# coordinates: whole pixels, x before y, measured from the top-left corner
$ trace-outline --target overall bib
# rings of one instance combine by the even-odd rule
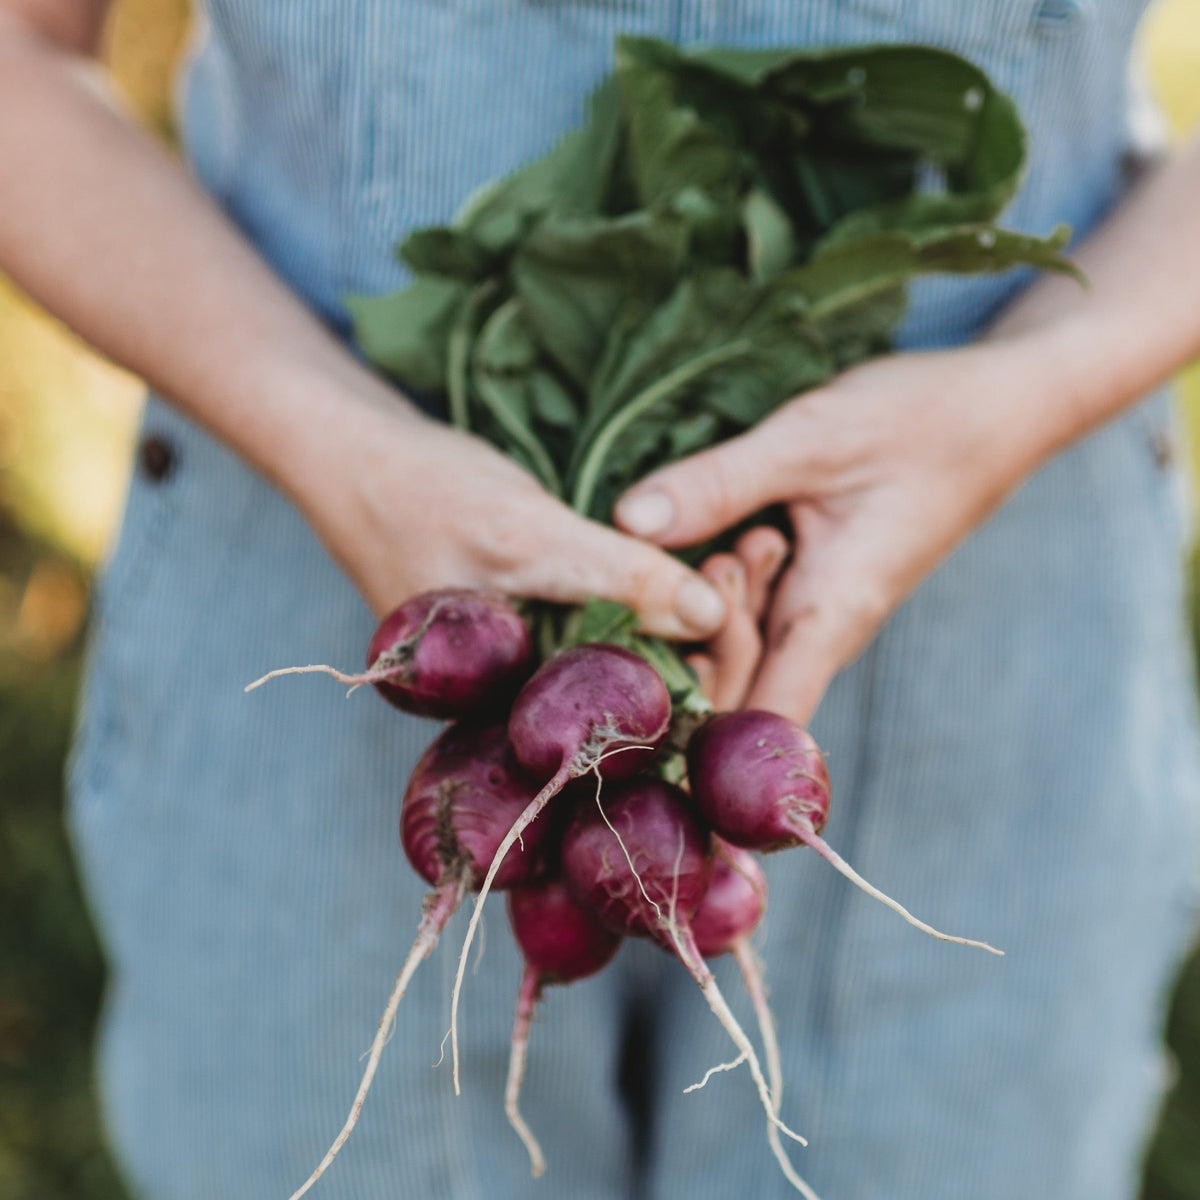
[[[1164,991],[1193,924],[1200,775],[1179,563],[1186,507],[1170,456],[1169,405],[1158,395],[1044,467],[897,612],[868,651],[836,680],[814,721],[835,785],[828,839],[866,876],[938,927],[989,940],[1009,952],[1004,960],[925,939],[803,850],[768,859],[771,908],[760,940],[785,1060],[784,1118],[811,1138],[793,1160],[827,1200],[1131,1200],[1140,1146],[1165,1082],[1159,1039]],[[99,1051],[111,1141],[142,1200],[283,1200],[307,1175],[343,1123],[379,1013],[416,928],[424,887],[403,860],[396,833],[400,797],[412,763],[436,728],[322,679],[286,680],[245,697],[242,685],[273,666],[317,661],[356,667],[375,622],[286,500],[162,401],[150,400],[143,433],[160,444],[134,479],[120,543],[99,587],[90,672],[70,774],[73,831],[112,970]],[[413,227],[447,221],[472,188],[541,154],[583,116],[587,92],[608,71],[616,32],[752,46],[920,41],[970,56],[1015,100],[1030,131],[1030,169],[1005,223],[1040,234],[1064,220],[1083,235],[1120,200],[1129,145],[1127,67],[1139,0],[210,0],[180,100],[191,168],[289,285],[334,326],[346,327],[340,297],[404,284],[392,245]],[[681,1091],[732,1051],[685,971],[654,947],[630,943],[603,975],[547,994],[533,1035],[523,1108],[550,1161],[536,1185],[501,1107],[518,964],[499,899],[494,899],[483,968],[467,978],[462,1011],[464,1096],[454,1099],[447,1065],[435,1070],[464,913],[414,980],[358,1129],[317,1194],[358,1200],[715,1199],[791,1196],[766,1148],[762,1112],[745,1071],[718,1076],[698,1095]],[[901,340],[908,346],[949,346],[974,338],[1024,282],[1014,276],[922,282]],[[640,1079],[635,1115],[617,1069],[632,1022],[645,1034],[626,1070]],[[751,1021],[730,963],[717,973],[738,1014]]]

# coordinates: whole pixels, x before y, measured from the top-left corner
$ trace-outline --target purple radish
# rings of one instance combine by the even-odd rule
[[[534,795],[536,783],[516,759],[503,724],[481,726],[461,723],[448,726],[431,744],[416,765],[410,777],[402,804],[400,828],[402,846],[413,868],[439,892],[452,890],[458,893],[481,886],[486,869],[506,831]],[[535,872],[545,827],[540,825],[530,829],[515,850],[503,860],[492,886],[503,889],[528,881]]]
[[[777,1115],[753,1045],[735,1018],[696,945],[691,923],[706,894],[712,871],[709,834],[683,790],[656,779],[640,777],[625,782],[594,804],[579,803],[564,833],[561,850],[563,876],[574,897],[615,932],[650,937],[674,951],[694,979],[713,1012],[736,1045],[740,1055],[731,1066],[747,1062],[770,1125],[805,1145],[804,1139],[787,1128]],[[776,1138],[771,1147],[789,1180],[808,1196],[807,1186],[796,1174]]]
[[[459,1093],[458,1005],[469,953],[487,896],[506,854],[549,802],[569,781],[591,772],[607,782],[625,778],[651,760],[669,733],[672,713],[671,698],[660,675],[645,659],[621,647],[603,643],[589,643],[563,650],[545,662],[525,685],[513,703],[508,724],[509,738],[518,760],[539,779],[548,780],[514,823],[497,849],[476,900],[462,948],[451,1001],[451,1036],[454,1088]]]
[[[705,959],[736,952],[757,927],[766,908],[768,884],[755,856],[717,837],[713,837],[713,870],[708,888],[692,919],[692,930],[699,951]]]
[[[501,593],[463,589],[443,589],[415,595],[384,618],[372,636],[367,653],[367,671],[350,675],[323,664],[274,670],[248,686],[247,692],[280,675],[322,672],[354,687],[370,683],[393,705],[409,713],[443,719],[451,719],[499,711],[525,681],[533,666],[533,645],[525,622]]]
[[[418,966],[434,949],[441,933],[469,890],[479,887],[486,867],[515,818],[525,809],[536,788],[511,752],[504,725],[454,724],[445,729],[426,750],[412,773],[403,800],[400,827],[402,846],[411,864],[433,889],[426,897],[416,939],[398,975],[371,1046],[365,1071],[345,1125],[317,1168],[290,1199],[302,1197],[330,1165],[356,1125],[399,1005]],[[538,826],[505,861],[493,884],[502,888],[524,883],[536,872],[544,829]]]
[[[624,648],[604,643],[592,643],[569,648],[549,658],[522,690],[513,704],[508,723],[509,737],[518,758],[531,771],[545,778],[565,771],[564,780],[596,770],[608,783],[630,777],[650,762],[670,727],[671,701],[662,677],[644,658]]]
[[[674,951],[678,935],[671,932],[670,923],[689,926],[709,886],[712,870],[709,832],[682,791],[668,783],[653,778],[638,778],[617,786],[599,803],[590,803],[581,796],[564,833],[561,850],[564,876],[575,897],[613,931],[627,936],[648,937]]]
[[[714,715],[692,734],[687,748],[688,776],[691,792],[702,813],[720,835],[738,847],[766,852],[802,844],[808,845],[857,886],[898,913],[913,926],[938,939],[987,950],[996,956],[1004,953],[985,942],[944,934],[913,916],[908,910],[865,880],[819,836],[828,816],[830,800],[829,776],[820,749],[807,731],[781,715],[759,710],[744,710]]]
[[[693,934],[700,952],[707,960],[728,953],[733,955],[754,1010],[764,1048],[764,1057],[772,1104],[776,1114],[780,1111],[783,1083],[781,1061],[775,1023],[768,1001],[761,963],[749,941],[767,908],[767,882],[762,870],[753,854],[714,836],[713,875],[708,889],[692,920]],[[770,1125],[767,1134],[777,1158],[783,1151],[778,1144],[778,1130]],[[812,1189],[798,1176],[791,1181],[807,1196],[813,1197]],[[707,1076],[693,1088],[703,1087]]]
[[[535,1008],[546,985],[571,983],[597,972],[610,962],[620,945],[621,937],[609,931],[573,899],[561,879],[549,878],[512,889],[507,896],[510,924],[525,962],[514,1019],[509,1070],[505,1095],[505,1114],[529,1151],[533,1177],[541,1176],[546,1166],[539,1144],[519,1112],[519,1094],[525,1070],[529,1034]]]

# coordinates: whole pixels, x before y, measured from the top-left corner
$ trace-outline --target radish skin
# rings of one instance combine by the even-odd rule
[[[279,676],[320,672],[354,688],[371,683],[388,702],[408,713],[446,719],[475,716],[502,708],[533,670],[533,651],[531,635],[520,615],[500,593],[463,589],[441,589],[414,596],[385,617],[374,632],[367,651],[367,670],[352,675],[322,664],[273,670],[245,688],[248,692]]]

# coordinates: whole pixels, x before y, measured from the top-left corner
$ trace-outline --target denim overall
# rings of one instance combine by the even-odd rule
[[[1200,779],[1179,557],[1186,525],[1165,397],[1155,396],[1044,467],[900,608],[869,650],[836,680],[813,723],[835,781],[828,837],[862,873],[933,923],[1005,947],[1005,960],[927,940],[803,850],[769,858],[771,908],[760,940],[785,1060],[784,1117],[811,1139],[793,1158],[825,1200],[1131,1200],[1140,1148],[1167,1078],[1159,1037],[1165,988],[1193,927]],[[395,827],[408,770],[435,728],[322,678],[288,679],[245,697],[244,683],[285,663],[358,664],[374,621],[282,496],[159,399],[151,399],[120,543],[100,585],[90,673],[71,770],[72,828],[113,969],[99,1051],[111,1141],[142,1200],[283,1200],[315,1164],[344,1120],[382,1004],[415,931],[423,888],[402,858]],[[210,0],[180,98],[186,147],[195,174],[292,288],[329,322],[345,326],[339,297],[403,284],[392,246],[411,227],[446,221],[473,187],[540,154],[579,119],[619,31],[750,46],[919,41],[977,60],[1016,101],[1031,132],[1029,173],[1005,221],[1039,233],[1064,220],[1083,235],[1121,199],[1129,141],[1127,66],[1140,0]],[[679,964],[646,944],[629,944],[601,976],[546,995],[532,1041],[523,1108],[550,1161],[536,1184],[500,1103],[519,966],[499,899],[491,902],[484,966],[467,980],[462,1011],[463,1098],[437,1060],[464,913],[414,980],[357,1131],[316,1194],[357,1200],[722,1199],[792,1195],[766,1150],[762,1112],[745,1071],[717,1076],[697,1095],[682,1089],[732,1052]],[[973,338],[1022,284],[1011,277],[926,282],[916,289],[904,344],[945,347]],[[741,1018],[752,1019],[728,962],[717,975]]]

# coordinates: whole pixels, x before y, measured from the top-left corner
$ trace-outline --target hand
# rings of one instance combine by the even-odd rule
[[[335,416],[308,439],[314,448],[290,472],[285,485],[322,540],[379,616],[415,593],[444,586],[492,587],[514,596],[579,604],[592,595],[621,602],[637,611],[646,630],[664,637],[697,641],[712,634],[725,619],[721,596],[699,575],[662,550],[577,515],[553,497],[520,466],[479,439],[423,417],[394,395],[351,397],[333,407]]]
[[[721,595],[726,607],[726,622],[709,641],[703,651],[689,655],[686,660],[696,674],[701,688],[719,712],[734,709],[741,705],[759,667],[763,647],[762,624],[767,612],[774,580],[788,553],[788,544],[782,533],[768,525],[750,529],[739,538],[732,553],[713,554],[701,565],[701,572]]]
[[[862,365],[788,404],[748,433],[659,471],[630,490],[616,506],[619,526],[671,548],[697,543],[774,503],[785,504],[795,535],[794,555],[774,590],[766,625],[766,652],[746,700],[750,706],[771,709],[806,724],[833,675],[862,651],[889,614],[972,528],[979,524],[1049,451],[1063,417],[1053,415],[1053,381],[1018,339],[956,350],[891,356]]]

